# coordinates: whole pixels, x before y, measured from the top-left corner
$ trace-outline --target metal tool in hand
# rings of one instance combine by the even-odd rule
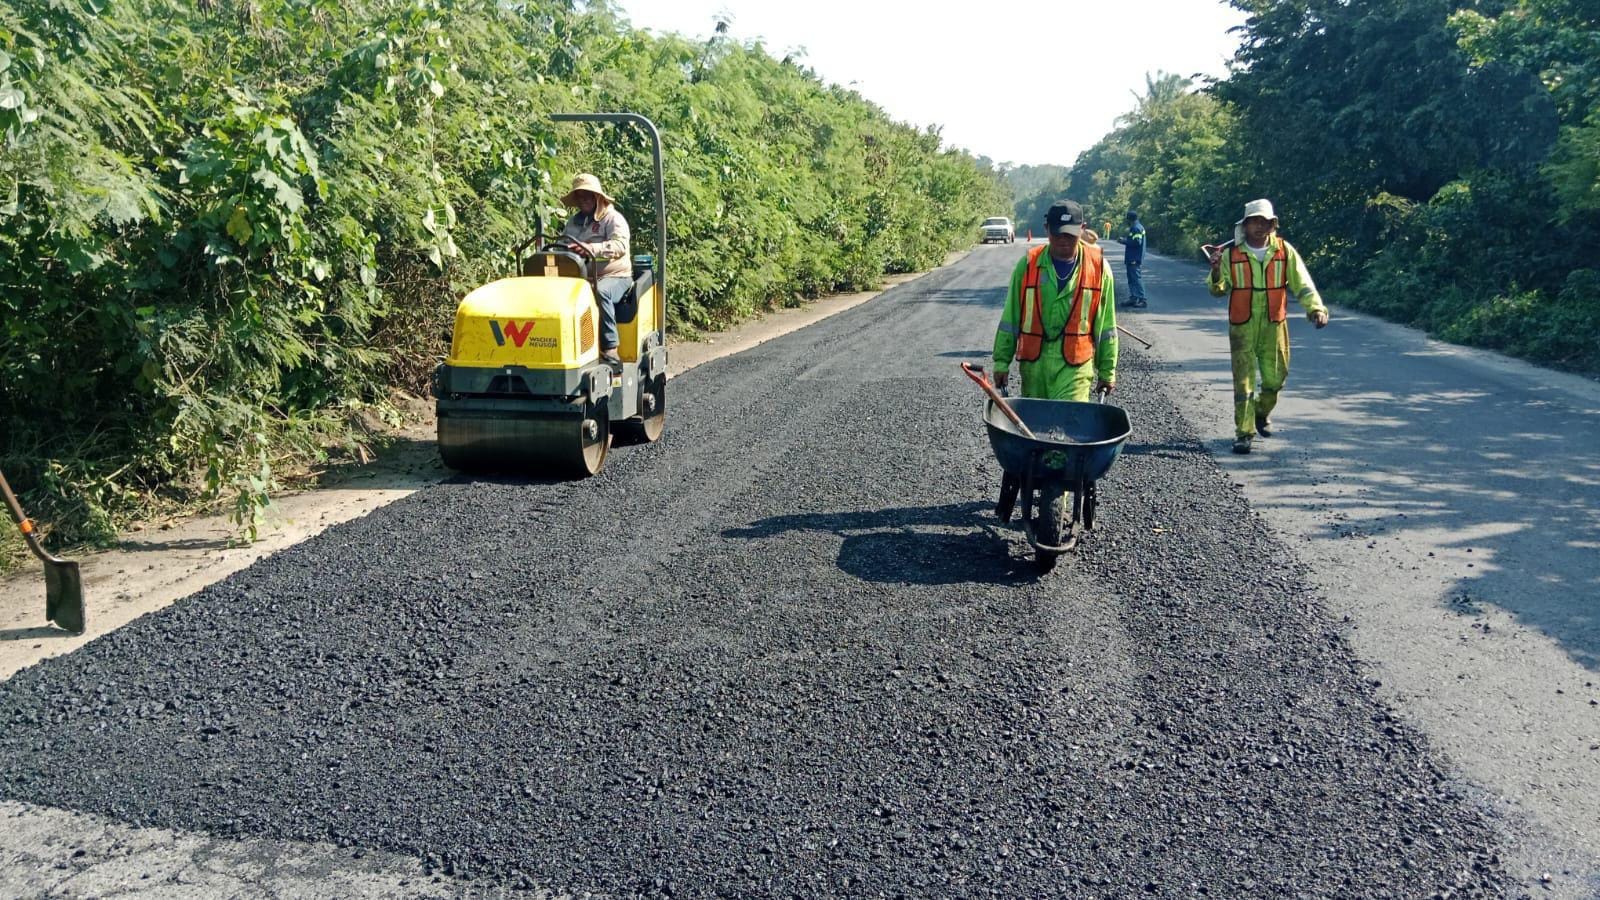
[[[32,553],[43,562],[46,580],[46,618],[67,631],[80,635],[85,629],[85,609],[81,575],[78,562],[56,558],[44,549],[38,537],[34,523],[25,515],[19,502],[5,478],[0,471],[0,491],[12,518],[19,528]]]
[[[1236,239],[1231,239],[1220,244],[1202,244],[1200,250],[1209,263],[1212,253],[1218,253],[1231,247],[1236,243]]]

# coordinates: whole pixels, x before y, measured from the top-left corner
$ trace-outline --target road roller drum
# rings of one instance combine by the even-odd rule
[[[464,471],[520,471],[568,477],[586,477],[600,472],[611,443],[610,422],[604,405],[575,404],[572,413],[484,413],[458,412],[438,419],[438,445],[443,462],[451,468]]]

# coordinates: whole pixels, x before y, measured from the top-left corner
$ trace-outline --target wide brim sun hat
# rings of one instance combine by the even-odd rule
[[[1269,220],[1275,229],[1279,222],[1270,200],[1264,198],[1250,201],[1245,206],[1243,216],[1235,224],[1235,246],[1244,246],[1245,242],[1243,224],[1249,218],[1258,216]]]
[[[602,189],[599,179],[595,175],[587,173],[581,173],[574,177],[571,190],[559,200],[562,204],[568,206],[575,206],[577,193],[586,191],[596,195],[599,200],[607,204],[614,204],[614,200]]]

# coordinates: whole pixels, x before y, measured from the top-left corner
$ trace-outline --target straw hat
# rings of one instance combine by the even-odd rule
[[[1275,229],[1278,225],[1278,218],[1274,211],[1271,201],[1263,198],[1246,202],[1243,216],[1236,222],[1235,235],[1235,246],[1243,246],[1245,242],[1244,237],[1243,225],[1246,220],[1252,217],[1261,217],[1269,220]]]
[[[604,192],[597,177],[588,173],[582,173],[574,177],[571,190],[559,200],[562,204],[568,206],[576,206],[576,194],[581,191],[587,191],[594,194],[605,204],[614,204],[614,200]]]

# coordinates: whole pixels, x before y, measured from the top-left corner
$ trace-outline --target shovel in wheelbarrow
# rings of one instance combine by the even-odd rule
[[[1058,557],[1076,547],[1080,529],[1092,529],[1099,502],[1096,481],[1107,473],[1132,431],[1125,411],[1105,403],[1105,391],[1100,392],[1098,402],[1041,399],[1004,400],[979,368],[962,363],[962,371],[989,394],[991,401],[983,416],[991,447],[1002,470],[1000,496],[994,511],[1001,522],[1009,522],[1020,499],[1023,528],[1041,570],[1050,570]]]
[[[44,549],[37,535],[34,523],[26,517],[19,502],[5,478],[0,471],[0,489],[12,518],[19,528],[32,553],[40,559],[44,566],[46,585],[46,618],[65,630],[75,634],[83,633],[86,625],[85,606],[79,563],[55,557]]]
[[[981,366],[974,366],[963,361],[960,365],[961,370],[983,390],[1011,422],[1016,425],[1023,435],[1031,439],[1035,439],[1035,435],[989,379]]]

